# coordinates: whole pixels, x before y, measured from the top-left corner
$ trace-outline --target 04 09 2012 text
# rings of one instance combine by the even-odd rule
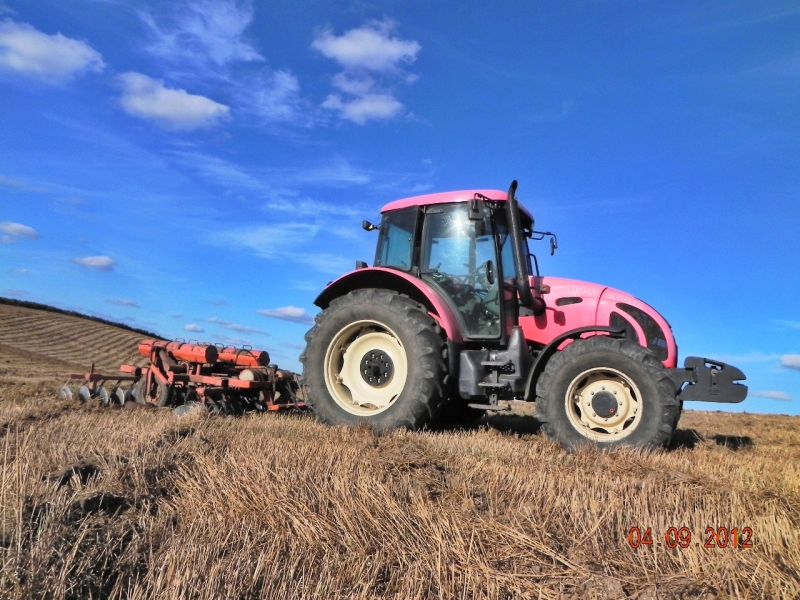
[[[655,538],[651,527],[635,527],[630,528],[627,534],[627,540],[631,548],[636,549],[643,547],[666,547],[672,549],[686,549],[693,545],[708,548],[727,548],[748,549],[753,547],[753,530],[749,527],[738,528],[718,527],[706,527],[701,541],[693,538],[692,531],[687,527],[668,527],[661,538]]]

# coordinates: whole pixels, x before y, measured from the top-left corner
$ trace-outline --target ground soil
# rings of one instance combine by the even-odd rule
[[[85,372],[92,364],[111,373],[122,363],[140,359],[135,351],[142,334],[72,315],[0,304],[0,559],[0,597],[19,598],[719,598],[796,598],[800,596],[800,446],[798,417],[685,411],[671,446],[664,451],[565,452],[542,436],[530,409],[485,419],[472,429],[446,429],[376,436],[368,429],[350,430],[321,426],[308,414],[211,416],[200,410],[178,418],[168,409],[100,406],[97,402],[59,401],[55,394],[71,373]],[[739,546],[717,547],[716,531],[736,528]],[[654,541],[632,549],[628,534],[635,527]],[[692,538],[687,547],[668,548],[669,530]],[[711,549],[704,546],[714,528]]]

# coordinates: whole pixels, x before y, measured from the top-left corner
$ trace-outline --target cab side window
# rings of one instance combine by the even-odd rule
[[[412,263],[414,234],[419,210],[415,207],[389,213],[381,220],[380,235],[376,253],[375,266],[392,267],[406,271],[410,270]]]

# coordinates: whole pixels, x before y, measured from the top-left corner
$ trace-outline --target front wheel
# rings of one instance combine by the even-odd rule
[[[438,413],[447,391],[446,343],[439,326],[422,305],[396,292],[379,289],[355,290],[335,300],[317,318],[315,327],[306,334],[307,346],[301,357],[304,367],[303,377],[309,388],[309,403],[319,421],[334,425],[354,426],[361,423],[368,423],[380,431],[403,428],[417,429],[432,421]]]
[[[648,350],[631,341],[603,336],[595,336],[588,339],[574,341],[551,358],[537,384],[536,416],[548,436],[570,450],[587,443],[606,448],[628,445],[643,448],[656,448],[668,443],[676,427],[680,414],[680,406],[673,381],[661,362]]]

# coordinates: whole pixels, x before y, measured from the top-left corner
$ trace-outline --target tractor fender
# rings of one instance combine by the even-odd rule
[[[525,397],[526,401],[531,401],[535,400],[535,388],[538,378],[541,374],[550,358],[559,350],[559,348],[565,341],[578,339],[585,334],[591,334],[604,333],[614,337],[625,337],[625,331],[607,326],[587,326],[574,329],[561,334],[546,345],[542,349],[538,354],[529,373],[526,386]]]
[[[383,267],[364,267],[351,272],[329,283],[314,301],[314,304],[324,310],[328,307],[332,300],[357,289],[372,288],[379,288],[395,291],[407,296],[423,305],[445,331],[449,340],[455,344],[462,344],[464,340],[458,320],[452,309],[434,289],[422,280],[407,273]]]

